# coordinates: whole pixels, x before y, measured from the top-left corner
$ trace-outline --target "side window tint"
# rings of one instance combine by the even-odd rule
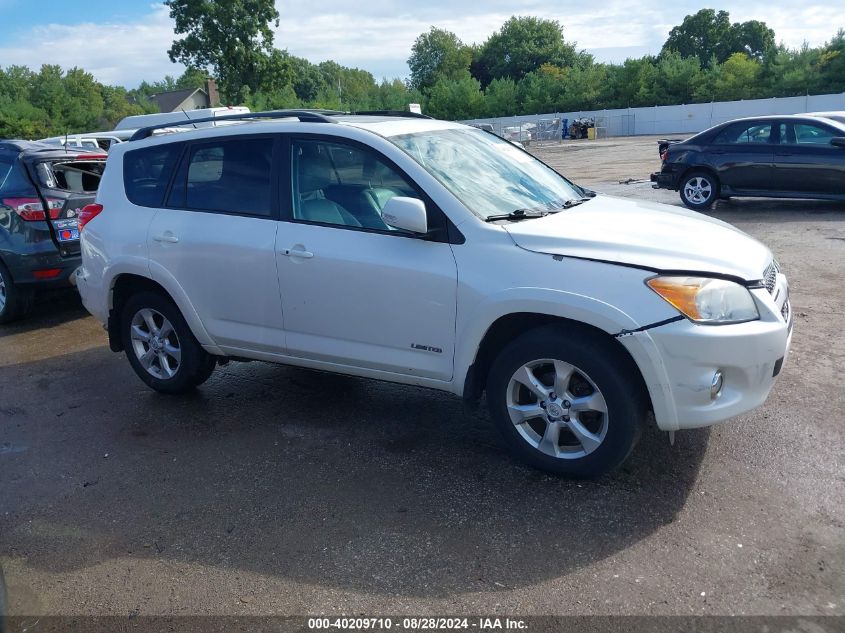
[[[125,192],[130,202],[139,206],[156,207],[161,205],[174,166],[183,145],[179,143],[169,143],[130,151],[125,154],[123,166]]]
[[[797,144],[827,145],[834,136],[833,132],[818,126],[810,124],[798,123],[794,125],[795,135]]]
[[[387,201],[396,196],[419,198],[418,193],[405,177],[372,151],[341,143],[302,140],[292,142],[293,217],[300,220],[354,227],[361,227],[389,232],[394,230],[382,220],[382,211]]]
[[[211,144],[197,145],[192,147],[187,158],[187,170],[184,163],[180,169],[168,202],[172,206],[183,206],[189,209],[216,211],[265,216],[271,216],[271,172],[273,145],[273,137],[221,141]]]
[[[770,142],[772,126],[770,123],[760,124],[753,124],[741,123],[729,126],[715,137],[714,143],[721,144],[747,144],[766,143]]]

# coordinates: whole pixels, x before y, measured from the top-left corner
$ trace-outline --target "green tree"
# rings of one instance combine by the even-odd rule
[[[703,78],[700,63],[696,56],[684,58],[678,53],[673,51],[659,57],[656,69],[654,87],[655,104],[661,105],[674,104],[686,104],[694,102],[696,90],[701,83]]]
[[[484,95],[481,90],[481,84],[466,71],[461,78],[455,79],[440,77],[431,90],[426,101],[426,112],[436,118],[455,120],[473,119],[482,116],[484,109]]]
[[[465,45],[461,41],[454,33],[432,26],[429,31],[418,36],[413,44],[410,56],[407,61],[411,73],[410,82],[411,86],[420,91],[425,91],[429,89],[442,77],[446,79],[460,79],[469,68],[472,58],[472,49]]]
[[[774,32],[762,22],[754,20],[742,23],[731,23],[728,11],[717,12],[712,9],[701,9],[696,14],[686,16],[681,24],[672,28],[661,53],[676,52],[683,57],[697,56],[702,67],[707,65],[712,57],[719,63],[724,63],[733,53],[740,52],[761,60],[775,45]]]
[[[496,78],[508,77],[516,81],[545,64],[550,64],[560,67],[572,66],[584,61],[579,56],[574,46],[564,40],[562,27],[559,22],[535,17],[514,16],[504,23],[500,30],[492,35],[480,48],[473,66],[474,75],[485,85]]]
[[[761,64],[744,53],[733,53],[724,64],[713,65],[707,70],[697,91],[696,97],[703,101],[726,101],[755,98],[760,96],[757,86],[762,70]]]
[[[485,116],[490,117],[498,117],[515,115],[521,111],[521,104],[519,98],[518,88],[516,82],[509,78],[502,78],[492,80],[484,91],[485,107]]]
[[[170,17],[175,20],[175,34],[185,36],[174,41],[168,52],[171,61],[183,63],[188,66],[213,70],[220,83],[221,89],[229,101],[241,103],[247,87],[253,92],[259,89],[273,49],[273,35],[271,24],[278,26],[279,14],[272,0],[166,0],[165,4],[170,8]]]

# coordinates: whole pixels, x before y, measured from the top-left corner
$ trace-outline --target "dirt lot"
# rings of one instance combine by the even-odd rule
[[[13,614],[424,614],[845,614],[845,394],[840,377],[845,358],[842,318],[845,313],[845,204],[741,200],[719,204],[713,213],[771,245],[791,281],[796,323],[793,350],[774,393],[762,408],[717,428],[679,433],[674,447],[661,432],[648,431],[624,470],[589,484],[558,480],[516,465],[504,453],[484,413],[466,414],[457,400],[436,392],[255,363],[228,365],[192,397],[163,397],[146,390],[123,357],[107,350],[105,335],[72,294],[41,302],[35,319],[0,331],[0,554]],[[653,191],[645,180],[658,165],[654,139],[612,139],[532,149],[574,180],[603,192],[680,204],[675,192]]]

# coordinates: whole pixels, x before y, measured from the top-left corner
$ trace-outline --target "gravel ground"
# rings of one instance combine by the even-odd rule
[[[436,392],[257,363],[228,365],[191,397],[165,397],[149,392],[133,374],[124,356],[108,351],[105,335],[72,293],[42,299],[33,320],[0,330],[0,560],[12,615],[350,614],[672,614],[845,615],[845,472],[843,454],[845,399],[840,373],[845,356],[841,322],[845,307],[845,208],[844,204],[754,199],[720,204],[711,212],[772,246],[789,278],[796,321],[793,350],[774,392],[763,407],[719,427],[678,433],[673,447],[664,434],[650,428],[623,470],[595,482],[562,481],[516,465],[504,453],[484,412],[466,413],[457,399]],[[653,138],[572,142],[531,150],[574,180],[603,192],[680,204],[676,193],[652,190],[646,179],[659,166]]]

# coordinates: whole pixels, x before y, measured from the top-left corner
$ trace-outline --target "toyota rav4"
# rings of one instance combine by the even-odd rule
[[[476,401],[486,392],[490,415],[512,453],[536,467],[569,476],[594,477],[619,465],[629,455],[650,410],[660,429],[671,431],[714,424],[752,409],[765,401],[788,353],[792,325],[787,282],[768,248],[726,223],[680,208],[597,195],[576,185],[509,142],[465,125],[412,116],[357,116],[311,111],[285,111],[230,117],[239,124],[154,136],[150,127],[112,149],[95,204],[86,207],[79,218],[83,260],[76,279],[85,305],[107,328],[111,349],[124,352],[138,376],[153,389],[167,393],[184,393],[207,380],[217,364],[233,358],[267,361],[439,389]]]

